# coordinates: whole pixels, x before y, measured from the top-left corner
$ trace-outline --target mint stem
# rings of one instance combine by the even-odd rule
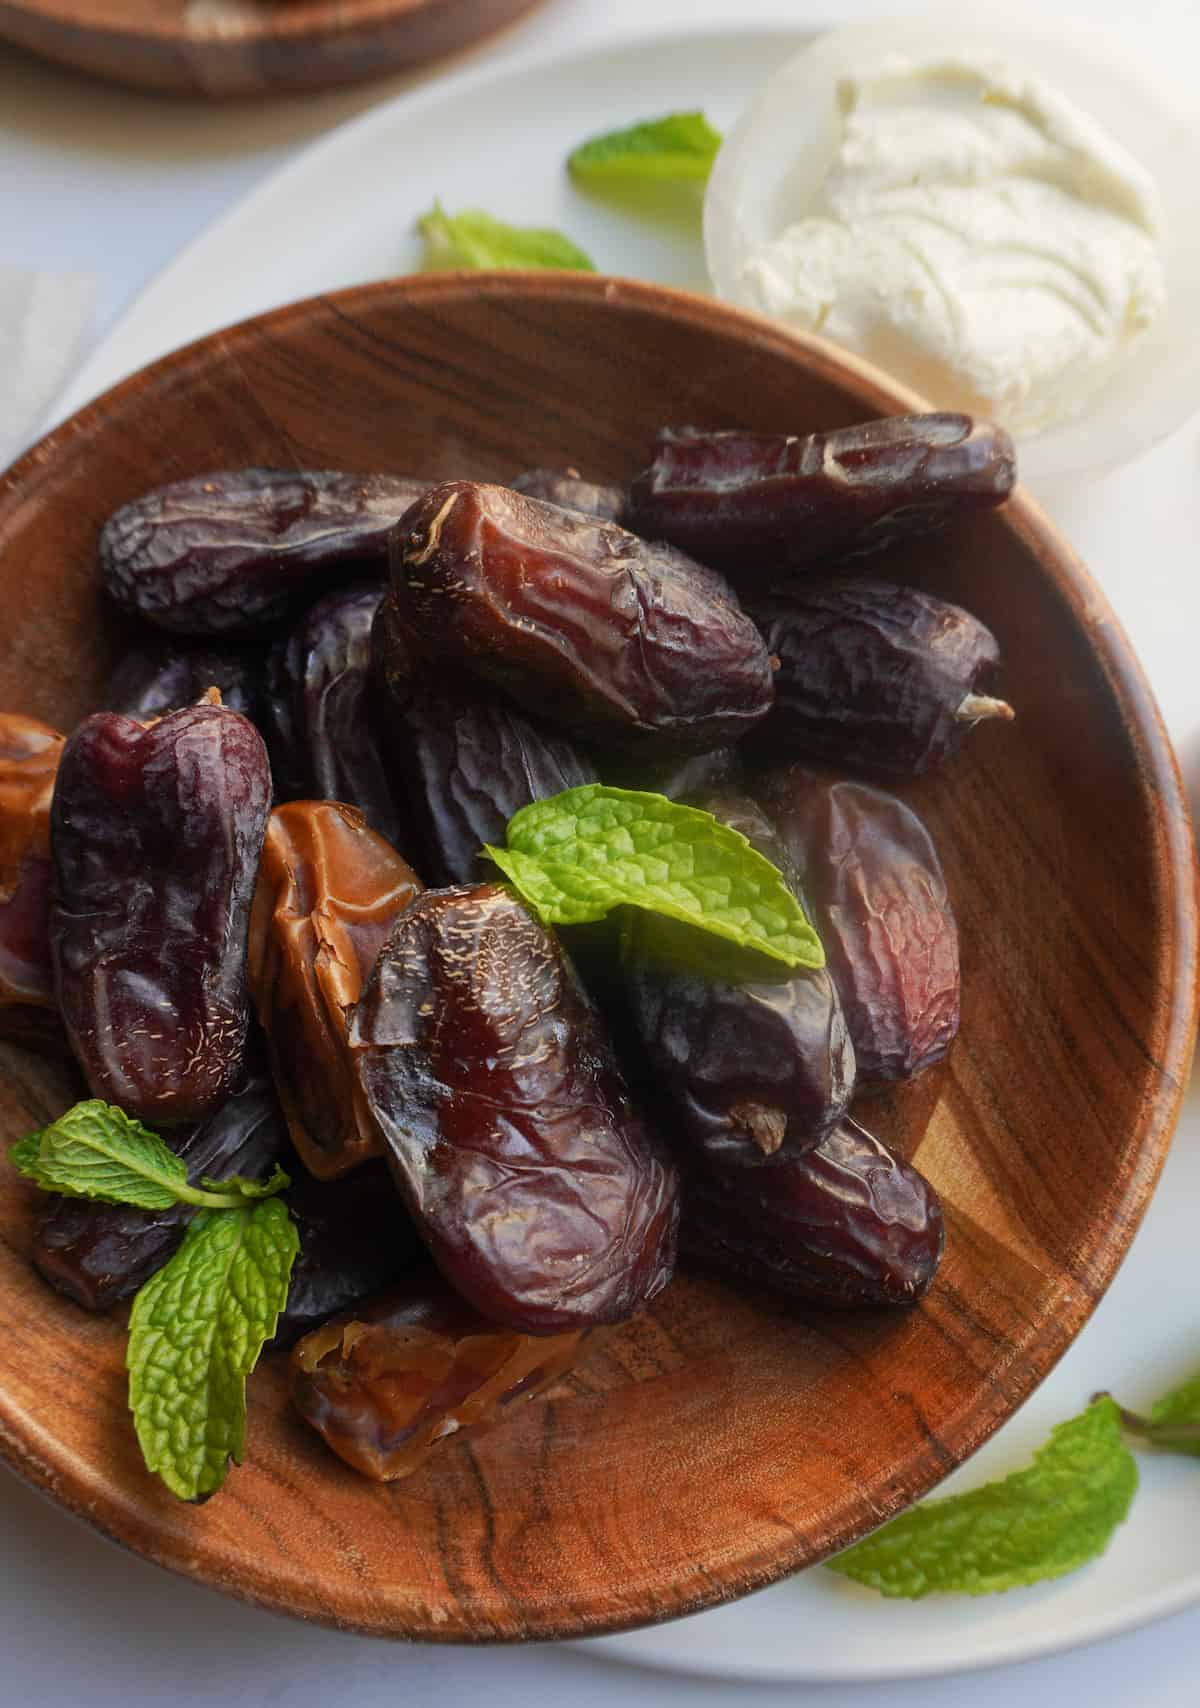
[[[1153,1445],[1167,1446],[1200,1443],[1200,1422],[1184,1423],[1159,1423],[1121,1406],[1115,1401],[1121,1426],[1126,1432],[1137,1436]],[[1103,1398],[1113,1398],[1106,1390],[1093,1395],[1093,1401]]]

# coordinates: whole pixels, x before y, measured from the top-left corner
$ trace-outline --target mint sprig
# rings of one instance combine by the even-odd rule
[[[191,1501],[206,1498],[223,1484],[230,1460],[240,1464],[244,1456],[246,1421],[245,1382],[286,1303],[292,1265],[299,1248],[298,1232],[278,1197],[236,1209],[201,1213],[192,1220],[180,1250],[138,1292],[131,1311],[127,1352],[130,1405],[145,1463],[180,1498]]]
[[[277,1168],[268,1182],[256,1183],[238,1179],[190,1185],[184,1164],[156,1134],[116,1106],[94,1098],[76,1104],[49,1126],[18,1141],[9,1151],[9,1159],[19,1172],[43,1189],[67,1196],[160,1211],[181,1204],[207,1209],[238,1208],[248,1200],[273,1195],[290,1184],[286,1173]]]
[[[917,1599],[933,1592],[957,1592],[975,1596],[1048,1580],[1065,1574],[1102,1554],[1128,1511],[1139,1481],[1135,1460],[1121,1437],[1121,1411],[1111,1398],[1101,1394],[1079,1416],[1058,1426],[1027,1468],[970,1492],[917,1505],[827,1563],[830,1569],[891,1597]]]
[[[579,924],[599,920],[624,904],[667,916],[792,968],[821,968],[825,962],[820,940],[780,872],[741,835],[705,812],[673,802],[658,794],[593,784],[565,791],[521,809],[507,824],[507,847],[484,849],[544,924]]]
[[[1153,1407],[1147,1418],[1121,1407],[1120,1414],[1124,1429],[1149,1446],[1169,1451],[1200,1457],[1200,1373],[1164,1395]]]
[[[588,255],[563,234],[550,228],[512,226],[478,210],[466,210],[455,215],[448,214],[438,201],[430,211],[419,219],[416,226],[425,243],[424,270],[477,269],[530,269],[595,271],[594,264]]]
[[[581,187],[601,191],[654,182],[673,181],[702,185],[707,179],[722,139],[701,111],[678,112],[599,135],[576,147],[568,156],[567,167],[572,179]]]

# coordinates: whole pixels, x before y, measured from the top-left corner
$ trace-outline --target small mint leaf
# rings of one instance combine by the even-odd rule
[[[456,269],[504,269],[595,270],[592,260],[568,238],[553,229],[514,227],[476,209],[449,216],[438,202],[416,225],[425,242],[425,271]]]
[[[38,1163],[42,1134],[41,1129],[25,1136],[10,1147],[7,1154],[10,1164],[20,1173],[40,1186],[43,1184]]]
[[[251,1202],[273,1197],[290,1185],[290,1176],[277,1164],[267,1181],[260,1182],[236,1175],[223,1179],[204,1177],[199,1181],[199,1186],[215,1195],[232,1195]]]
[[[1126,1516],[1138,1483],[1136,1463],[1122,1439],[1119,1409],[1109,1396],[1098,1396],[1081,1415],[1058,1426],[1027,1468],[967,1493],[917,1505],[827,1563],[830,1569],[891,1597],[916,1599],[935,1592],[955,1592],[978,1596],[1062,1576],[1103,1553],[1114,1531]]]
[[[534,912],[547,924],[578,924],[602,918],[615,907],[628,905],[675,919],[791,967],[819,968],[825,964],[821,942],[780,872],[741,836],[711,815],[656,794],[592,784],[565,791],[521,809],[507,824],[507,848],[486,850]]]
[[[166,1209],[185,1199],[188,1190],[185,1166],[153,1131],[127,1116],[122,1110],[95,1098],[78,1103],[43,1130],[20,1141],[8,1153],[15,1166],[44,1189],[71,1196],[148,1209]]]
[[[700,111],[675,113],[599,135],[576,147],[567,158],[568,171],[577,185],[594,190],[614,189],[636,182],[672,180],[702,185],[707,180],[722,138]]]
[[[179,1498],[197,1501],[215,1492],[223,1484],[230,1460],[240,1463],[244,1455],[246,1416],[245,1383],[286,1302],[292,1266],[299,1247],[297,1231],[281,1199],[273,1198],[245,1208],[199,1212],[192,1220],[180,1250],[138,1291],[131,1310],[127,1356],[130,1407],[145,1462]]]

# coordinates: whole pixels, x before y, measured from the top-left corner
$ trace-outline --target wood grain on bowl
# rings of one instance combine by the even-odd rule
[[[881,1125],[937,1184],[948,1206],[947,1260],[927,1299],[912,1312],[844,1314],[787,1308],[690,1272],[550,1396],[475,1443],[451,1443],[412,1480],[386,1489],[355,1479],[286,1408],[282,1367],[269,1361],[250,1383],[249,1457],[221,1495],[199,1509],[176,1504],[141,1467],[124,1403],[122,1322],[89,1318],[49,1292],[27,1266],[32,1196],[1,1163],[0,1286],[8,1328],[0,1349],[0,1451],[21,1473],[114,1537],[167,1566],[263,1604],[368,1633],[437,1639],[540,1638],[609,1630],[708,1607],[822,1558],[930,1488],[1005,1420],[1067,1348],[1113,1275],[1143,1212],[1165,1154],[1189,1064],[1195,1020],[1196,914],[1192,840],[1174,759],[1135,659],[1100,594],[1034,504],[1019,494],[1005,510],[905,549],[895,571],[963,601],[998,633],[1016,724],[978,730],[964,757],[911,791],[940,848],[962,926],[965,973],[962,1037],[926,1089],[881,1103]],[[85,709],[109,665],[117,626],[102,606],[94,575],[95,534],[109,511],[154,483],[246,463],[348,467],[504,479],[523,466],[575,464],[596,479],[628,478],[663,420],[806,431],[912,406],[911,399],[833,350],[695,297],[588,276],[421,277],[317,298],[202,341],[136,376],[58,429],[0,481],[0,569],[8,595],[0,703],[64,726]],[[60,1069],[9,1049],[0,1058],[0,1135],[11,1140],[71,1100]]]
[[[540,0],[0,0],[0,38],[49,59],[112,81],[153,90],[221,99],[310,91],[372,79],[461,49],[518,18]]]

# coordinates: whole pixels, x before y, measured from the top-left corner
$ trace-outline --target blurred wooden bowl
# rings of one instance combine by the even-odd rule
[[[790,1308],[689,1272],[554,1393],[471,1445],[450,1440],[422,1473],[392,1488],[357,1480],[287,1409],[280,1361],[268,1359],[250,1383],[249,1459],[202,1508],[177,1504],[141,1466],[126,1409],[121,1319],[90,1317],[51,1293],[27,1265],[35,1196],[0,1162],[0,1300],[0,1452],[19,1472],[108,1534],[174,1570],[264,1605],[362,1632],[422,1639],[538,1639],[605,1631],[700,1610],[822,1559],[932,1487],[1013,1412],[1070,1344],[1114,1273],[1146,1205],[1168,1146],[1195,1033],[1196,918],[1193,843],[1174,758],[1137,662],[1098,590],[1038,509],[1021,493],[1002,511],[908,547],[891,567],[967,604],[998,632],[1016,724],[977,730],[960,760],[913,791],[942,851],[962,926],[965,974],[962,1034],[931,1095],[894,1099],[880,1114],[942,1192],[949,1213],[946,1262],[927,1300],[913,1311],[848,1314]],[[114,643],[93,567],[97,530],[112,508],[164,480],[252,463],[508,478],[521,466],[573,463],[597,479],[629,477],[664,420],[808,431],[911,407],[914,400],[834,349],[697,297],[589,275],[418,276],[304,302],[208,338],[137,374],[55,431],[0,480],[0,564],[9,593],[0,703],[65,727],[91,705]],[[62,1072],[11,1047],[0,1056],[0,1135],[8,1141],[57,1114],[75,1093]]]
[[[0,0],[0,38],[40,56],[108,80],[152,90],[221,99],[319,90],[371,79],[457,51],[518,18],[539,0]]]

